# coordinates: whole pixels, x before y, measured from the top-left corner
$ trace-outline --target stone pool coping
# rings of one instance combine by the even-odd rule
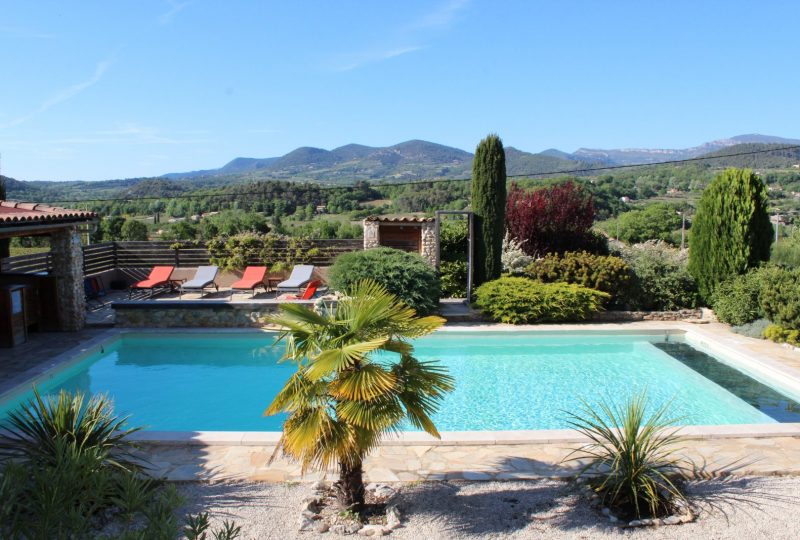
[[[372,482],[465,479],[470,480],[504,480],[572,476],[578,466],[568,461],[571,452],[587,440],[575,430],[556,430],[444,432],[439,440],[421,432],[403,432],[387,438],[365,461],[365,477]],[[207,481],[230,480],[268,481],[312,481],[327,477],[332,471],[307,472],[276,450],[281,432],[164,432],[149,431],[133,433],[151,467],[151,474],[173,481]],[[543,335],[588,334],[651,334],[684,335],[687,343],[733,365],[757,379],[796,396],[800,396],[800,352],[769,342],[737,335],[720,324],[697,325],[683,322],[640,322],[521,326],[470,323],[448,325],[439,332],[499,332],[528,331]],[[800,474],[800,423],[682,426],[678,431],[685,441],[683,453],[706,472],[712,474]],[[269,333],[275,330],[247,328],[201,329],[160,328],[124,329],[111,329],[52,359],[0,384],[0,401],[27,390],[33,382],[45,380],[64,368],[81,361],[113,340],[128,333],[174,334],[179,333],[226,334]]]

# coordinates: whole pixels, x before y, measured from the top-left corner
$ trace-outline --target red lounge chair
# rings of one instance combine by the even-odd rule
[[[147,279],[137,282],[130,286],[129,291],[129,299],[134,289],[150,289],[150,297],[152,297],[154,289],[158,287],[162,287],[167,285],[171,286],[170,277],[174,269],[174,266],[154,266]]]
[[[306,287],[302,294],[298,295],[288,295],[283,298],[289,300],[308,300],[312,298],[321,284],[322,282],[319,280],[314,280],[309,283]]]
[[[254,297],[256,288],[260,285],[264,287],[265,291],[268,289],[266,281],[267,267],[265,266],[248,266],[245,270],[241,279],[231,285],[231,297],[234,291],[242,291],[251,290]]]

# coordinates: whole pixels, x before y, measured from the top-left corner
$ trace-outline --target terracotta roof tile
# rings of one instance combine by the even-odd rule
[[[436,218],[430,217],[390,217],[370,216],[366,218],[366,221],[374,221],[388,223],[425,223],[434,222]]]
[[[4,200],[0,200],[0,225],[19,224],[32,224],[54,222],[91,220],[97,218],[97,214],[93,212],[89,211],[69,209],[36,203],[32,203]]]

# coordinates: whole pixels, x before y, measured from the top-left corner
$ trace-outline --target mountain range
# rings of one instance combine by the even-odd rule
[[[300,147],[282,156],[262,158],[238,157],[221,167],[215,169],[165,174],[164,179],[193,179],[226,176],[244,176],[250,179],[288,179],[314,181],[325,183],[338,183],[376,179],[392,181],[445,177],[462,177],[470,174],[473,155],[467,151],[422,140],[412,140],[386,147],[374,147],[351,143],[331,150],[311,147]],[[693,147],[681,149],[601,149],[581,148],[571,153],[552,148],[539,153],[526,152],[512,147],[506,147],[507,174],[538,174],[556,171],[569,171],[595,166],[645,164],[698,157],[734,146],[747,144],[800,145],[800,140],[755,134],[748,134],[712,141]]]

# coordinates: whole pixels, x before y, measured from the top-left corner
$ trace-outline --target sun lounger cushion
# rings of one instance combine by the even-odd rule
[[[241,289],[246,290],[255,288],[258,284],[263,284],[266,276],[267,268],[266,266],[248,266],[245,270],[241,279],[231,285],[231,289]]]
[[[184,283],[181,287],[183,290],[192,289],[202,289],[209,286],[214,283],[219,269],[218,266],[202,266],[198,267],[194,277],[190,280]]]
[[[174,269],[172,266],[154,266],[147,279],[137,282],[130,287],[135,288],[144,288],[142,289],[152,288],[167,283]]]
[[[314,269],[314,265],[296,265],[293,269],[291,274],[288,279],[278,284],[277,287],[278,291],[286,290],[293,291],[298,291],[311,280]]]

